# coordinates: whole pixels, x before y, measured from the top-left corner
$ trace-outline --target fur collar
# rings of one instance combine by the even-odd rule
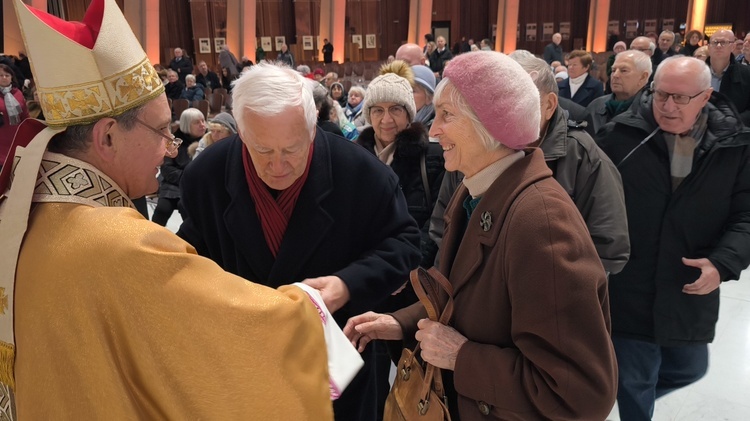
[[[427,148],[429,143],[429,139],[426,128],[421,123],[413,122],[405,129],[396,135],[396,149],[394,153],[394,158],[419,158]],[[370,126],[363,130],[355,142],[364,147],[370,152],[374,153],[375,141],[374,129]]]

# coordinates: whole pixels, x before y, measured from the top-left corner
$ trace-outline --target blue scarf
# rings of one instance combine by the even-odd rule
[[[349,119],[350,123],[354,118],[360,111],[363,105],[364,101],[363,99],[356,107],[350,107],[352,106],[348,103],[347,103],[345,111],[345,115]]]

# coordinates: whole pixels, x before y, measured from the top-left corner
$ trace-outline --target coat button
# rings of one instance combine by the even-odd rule
[[[478,408],[481,413],[481,414],[485,415],[485,416],[490,414],[490,405],[483,401],[479,401],[478,404]]]

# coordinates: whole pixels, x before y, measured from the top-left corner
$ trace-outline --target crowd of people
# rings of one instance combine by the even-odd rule
[[[48,122],[28,119],[22,87],[14,68],[0,63],[3,121],[2,146],[9,158],[0,176],[0,244],[4,250],[0,273],[0,391],[15,404],[0,411],[9,418],[43,419],[62,414],[78,418],[217,418],[381,420],[391,366],[403,348],[420,344],[422,360],[444,370],[445,401],[453,419],[605,419],[617,401],[622,420],[650,420],[658,398],[700,379],[708,371],[708,345],[714,338],[721,282],[737,279],[750,262],[750,99],[750,36],[739,46],[732,31],[720,30],[709,39],[706,62],[696,59],[703,35],[690,32],[678,52],[671,32],[615,44],[604,83],[593,74],[594,56],[584,51],[564,52],[557,33],[540,58],[522,49],[507,55],[489,50],[491,41],[460,40],[451,52],[444,37],[425,36],[425,45],[404,44],[369,83],[346,90],[337,74],[298,65],[284,47],[277,63],[238,61],[226,46],[220,55],[221,77],[177,48],[168,67],[151,66],[114,0],[93,0],[103,22],[79,22],[90,30],[71,35],[65,20],[44,21],[45,13],[19,6],[19,22],[44,96],[128,75],[96,99],[105,106],[89,107],[73,95],[40,104]],[[435,266],[452,284],[453,317],[446,325],[431,321],[408,281],[411,269]],[[360,352],[364,365],[342,391],[332,381],[330,336],[322,334],[327,313],[343,331],[337,333]],[[205,88],[231,90],[232,107],[210,116],[192,107],[173,117],[167,98],[200,100]],[[107,64],[86,73],[52,67],[46,53],[51,48],[63,48],[70,57]],[[151,223],[139,202],[159,190]],[[176,235],[162,227],[177,209],[183,220]],[[84,33],[122,40],[88,46]],[[326,39],[323,52],[328,63],[334,50]],[[317,289],[321,303],[305,290]],[[16,158],[12,179],[7,163]]]

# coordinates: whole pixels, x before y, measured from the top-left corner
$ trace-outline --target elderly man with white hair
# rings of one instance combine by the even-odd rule
[[[609,278],[613,338],[619,367],[618,406],[622,420],[650,420],[654,412],[655,400],[700,379],[708,370],[708,344],[714,340],[719,310],[721,282],[739,279],[741,272],[750,264],[750,133],[744,130],[735,109],[724,96],[712,95],[710,70],[701,60],[683,56],[665,59],[657,69],[652,88],[638,95],[629,109],[616,117],[597,136],[600,146],[618,166],[623,180],[631,245],[631,257],[623,271]]]
[[[598,98],[591,102],[587,108],[587,130],[592,136],[616,116],[627,110],[632,103],[636,94],[647,85],[652,73],[652,64],[650,58],[644,53],[633,49],[618,53],[612,66],[612,71],[610,81],[612,93]]]
[[[316,128],[317,113],[310,85],[295,70],[260,62],[246,71],[234,84],[233,94],[238,133],[208,148],[183,173],[182,202],[186,216],[178,234],[192,244],[200,254],[213,260],[226,270],[254,282],[274,287],[301,281],[319,290],[334,319],[342,325],[349,317],[371,309],[402,285],[420,261],[419,230],[411,217],[397,176],[362,147]],[[362,354],[366,364],[333,406],[336,420],[376,420],[376,408],[374,396],[373,353]]]

